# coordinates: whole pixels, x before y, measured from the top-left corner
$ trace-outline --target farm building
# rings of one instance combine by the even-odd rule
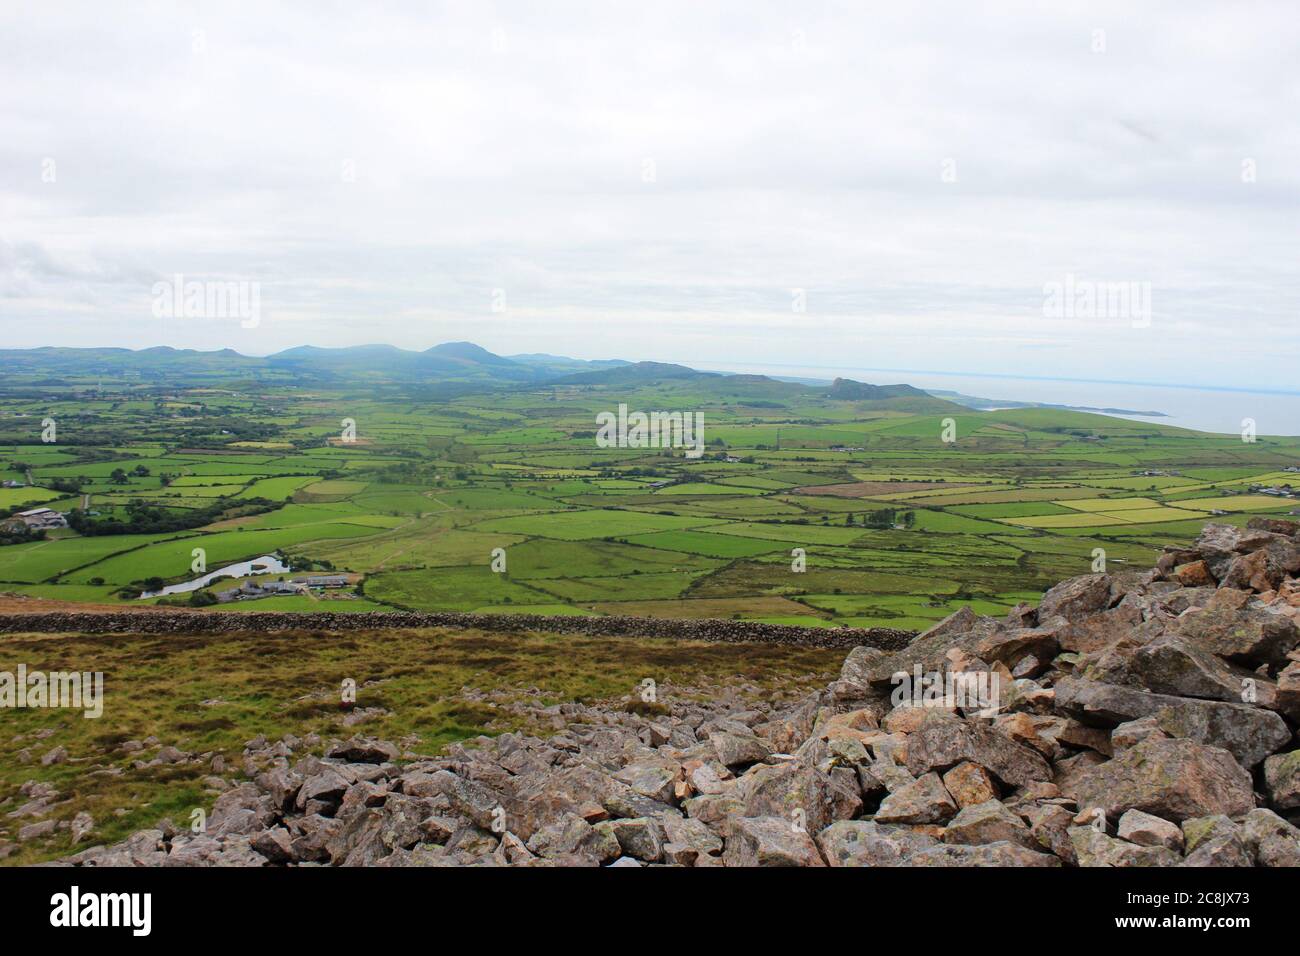
[[[292,584],[299,586],[304,586],[310,588],[325,588],[330,589],[347,587],[350,583],[346,575],[327,575],[325,576],[313,576],[302,578],[294,578]]]
[[[254,599],[282,594],[289,594],[300,593],[303,589],[303,585],[290,582],[276,581],[257,582],[249,581],[243,583],[237,588],[225,592],[218,595],[218,600],[224,603],[235,600]]]
[[[48,508],[37,508],[17,513],[14,517],[20,520],[28,529],[41,530],[67,527],[67,520],[63,514]]]

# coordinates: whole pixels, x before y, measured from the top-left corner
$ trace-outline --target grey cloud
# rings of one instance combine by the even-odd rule
[[[49,5],[0,29],[0,316],[12,344],[174,345],[265,352],[307,341],[330,346],[380,340],[421,347],[466,333],[497,349],[676,359],[702,365],[738,354],[803,361],[852,349],[868,365],[1012,371],[1023,356],[1052,354],[1063,375],[1101,374],[1120,364],[1148,368],[1150,379],[1218,380],[1233,373],[1217,356],[1267,340],[1248,380],[1289,384],[1297,348],[1300,145],[1294,63],[1300,60],[1300,27],[1289,4],[1103,3],[1074,8],[1012,2],[993,12],[954,2],[897,7],[733,1],[718,4],[498,3],[331,5],[237,3],[214,8],[121,5],[110,18],[89,2]],[[268,318],[259,329],[137,321],[153,280],[173,273],[260,281]],[[1066,275],[1152,283],[1156,334],[1044,322],[1041,287]],[[809,312],[800,320],[790,313],[790,289],[807,289]],[[492,289],[506,289],[510,312],[489,312]],[[57,161],[57,182],[41,181],[43,159]],[[955,162],[956,182],[941,181],[944,161]],[[1258,181],[1242,182],[1243,162],[1253,162]],[[1097,29],[1105,30],[1105,53],[1091,51]]]

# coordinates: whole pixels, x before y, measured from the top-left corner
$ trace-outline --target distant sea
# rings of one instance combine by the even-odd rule
[[[1218,433],[1241,434],[1243,418],[1254,419],[1257,435],[1300,436],[1300,392],[1259,391],[1098,381],[1065,380],[911,370],[740,364],[734,366],[704,361],[699,366],[728,371],[828,380],[838,376],[881,385],[904,383],[926,390],[944,390],[995,401],[1037,402],[1062,405],[1163,412],[1163,417],[1120,415],[1116,417]]]

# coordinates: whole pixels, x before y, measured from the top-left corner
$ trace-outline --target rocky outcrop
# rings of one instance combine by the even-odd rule
[[[738,703],[706,694],[667,693],[648,717],[620,701],[566,705],[555,734],[545,738],[509,733],[454,745],[436,757],[411,753],[379,740],[249,742],[242,762],[251,779],[226,788],[210,811],[206,833],[179,832],[165,822],[112,847],[94,847],[64,861],[73,865],[692,866],[1293,866],[1300,862],[1300,745],[1295,735],[1300,679],[1297,525],[1259,518],[1245,530],[1210,524],[1194,547],[1168,553],[1149,574],[1087,575],[1054,586],[1037,610],[1021,605],[1000,621],[962,610],[906,645],[854,647],[836,682],[792,704]]]

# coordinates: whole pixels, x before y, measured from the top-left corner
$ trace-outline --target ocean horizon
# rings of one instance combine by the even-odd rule
[[[999,374],[843,366],[786,365],[770,363],[709,363],[715,370],[819,379],[852,378],[882,385],[905,383],[924,390],[956,392],[997,402],[1033,402],[1096,409],[1125,409],[1137,412],[1160,412],[1156,415],[1102,413],[1115,417],[1220,434],[1241,435],[1244,419],[1254,420],[1257,436],[1300,436],[1300,392],[1227,386],[1201,386],[1007,375]]]

